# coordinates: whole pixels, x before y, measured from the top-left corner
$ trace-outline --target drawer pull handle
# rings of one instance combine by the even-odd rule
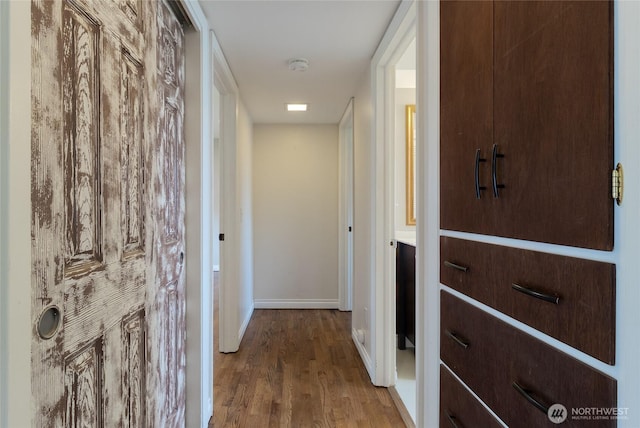
[[[486,162],[486,159],[480,157],[480,149],[477,149],[476,153],[475,162],[475,187],[476,197],[477,199],[481,199],[481,195],[480,191],[482,190],[486,190],[486,186],[480,186],[479,179],[479,166],[480,162]]]
[[[497,179],[497,158],[504,158],[504,154],[498,153],[498,149],[495,143],[492,150],[492,186],[495,199],[499,197],[499,193],[498,189],[505,188],[505,184],[498,184]]]
[[[546,415],[549,408],[537,400],[531,395],[531,391],[527,391],[516,382],[515,381],[511,384],[516,390],[519,393],[531,404],[537,408]]]
[[[444,265],[447,267],[455,269],[463,272],[467,272],[469,268],[464,266],[453,263],[448,261],[444,261]]]
[[[450,338],[456,343],[463,348],[466,349],[470,346],[470,344],[460,338],[454,333],[448,330],[447,329],[446,334],[449,338]]]
[[[447,412],[446,414],[450,424],[452,427],[453,428],[459,428],[461,427],[457,424],[455,416],[452,415]]]
[[[527,288],[515,283],[512,283],[512,289],[520,292],[535,298],[559,305],[560,298],[559,296],[551,295],[543,293]]]

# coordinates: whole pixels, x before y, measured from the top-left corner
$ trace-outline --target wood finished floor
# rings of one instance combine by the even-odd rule
[[[210,427],[222,428],[233,427],[399,427],[405,426],[386,388],[379,388],[372,385],[350,335],[351,313],[332,310],[255,310],[239,351],[234,354],[217,353],[217,339],[214,366],[214,417]],[[215,330],[217,335],[217,311],[216,307]]]

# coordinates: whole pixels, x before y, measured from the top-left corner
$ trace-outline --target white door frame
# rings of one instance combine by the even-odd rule
[[[395,144],[395,65],[415,36],[416,10],[416,2],[409,0],[403,0],[385,34],[372,60],[372,76],[374,112],[375,175],[374,180],[374,243],[375,247],[374,262],[374,289],[372,306],[373,344],[376,361],[374,384],[381,386],[390,386],[395,384],[396,377],[395,302],[395,211],[394,200]]]
[[[211,159],[213,144],[210,119],[212,106],[210,46],[208,22],[197,0],[180,0],[194,27],[185,31],[185,172],[186,176],[185,191],[186,215],[185,219],[186,271],[186,328],[188,332],[186,344],[186,426],[206,427],[213,412],[213,273],[211,268],[212,248],[212,200],[213,196]]]
[[[9,307],[8,301],[9,297],[8,250],[9,235],[8,216],[8,194],[9,165],[8,161],[9,151],[9,81],[9,2],[0,2],[0,349],[5,350],[9,349],[9,333],[8,324],[10,319],[8,315]],[[9,356],[3,351],[0,355],[0,426],[9,426],[8,417],[9,396],[8,379],[9,375],[8,364]]]
[[[439,400],[440,326],[439,289],[440,246],[439,242],[440,228],[440,194],[439,190],[440,158],[439,122],[440,78],[440,15],[439,2],[418,2],[417,17],[416,60],[417,76],[416,121],[421,125],[417,127],[417,183],[416,192],[418,196],[417,217],[417,239],[420,244],[416,256],[416,336],[420,338],[416,346],[416,426],[439,426]]]
[[[354,192],[353,188],[354,180],[354,99],[351,98],[339,124],[339,253],[339,311],[352,311],[353,282],[353,226]]]
[[[236,184],[237,155],[236,146],[236,130],[238,101],[239,93],[237,85],[219,44],[213,32],[211,32],[211,40],[213,56],[213,68],[214,84],[220,95],[220,141],[219,152],[222,166],[220,187],[222,191],[220,202],[220,232],[225,238],[220,244],[219,305],[219,351],[225,353],[236,352],[239,348],[241,337],[239,314],[239,300],[238,287],[240,263],[239,252],[239,226],[236,220],[237,205]],[[211,165],[216,163],[211,159]]]

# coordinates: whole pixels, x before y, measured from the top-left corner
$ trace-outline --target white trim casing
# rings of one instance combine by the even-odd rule
[[[339,246],[338,256],[339,294],[339,310],[344,311],[352,311],[353,281],[353,227],[354,192],[353,188],[354,182],[354,99],[351,97],[339,124],[339,169],[338,210],[339,228],[338,232]]]
[[[237,164],[236,133],[239,98],[239,92],[235,80],[213,31],[210,34],[213,57],[213,81],[220,95],[220,147],[219,154],[223,161],[218,163],[222,166],[220,188],[222,192],[220,203],[220,233],[225,234],[225,240],[220,243],[219,306],[219,351],[225,353],[236,352],[239,348],[243,331],[240,326],[239,311],[239,294],[237,284],[239,285],[241,260],[239,248],[240,230],[236,215],[237,199]],[[211,165],[216,164],[211,157]]]
[[[403,0],[397,11],[373,57],[371,70],[374,117],[373,142],[375,146],[373,163],[372,194],[374,217],[372,234],[374,246],[372,307],[371,318],[375,373],[371,380],[377,386],[389,386],[394,384],[396,375],[395,346],[395,249],[393,241],[395,232],[394,215],[394,190],[393,186],[394,162],[393,133],[395,125],[395,79],[394,69],[398,60],[415,35],[416,2],[412,0]]]
[[[9,89],[8,76],[9,55],[8,46],[8,36],[9,22],[8,18],[9,6],[8,2],[0,2],[0,348],[4,352],[0,352],[0,426],[8,426],[8,408],[8,390],[7,386],[8,368],[8,356],[4,351],[8,349],[8,331],[7,327],[8,321],[7,315],[8,307],[8,283],[7,262],[8,224],[7,220],[8,200],[8,164],[7,160],[8,154],[8,130],[9,100],[8,93]]]
[[[212,106],[211,87],[211,67],[208,22],[197,0],[182,0],[183,5],[195,29],[185,31],[186,62],[185,101],[186,183],[185,188],[186,208],[186,307],[186,393],[186,426],[197,426],[206,428],[213,411],[213,277],[210,263],[212,251],[212,168],[208,161],[211,157],[213,144],[210,118]]]
[[[416,256],[416,299],[417,303],[416,318],[416,336],[422,339],[418,341],[416,348],[416,362],[417,403],[416,427],[439,426],[439,373],[440,351],[439,267],[440,253],[439,237],[440,225],[440,199],[439,195],[440,155],[439,113],[440,61],[440,6],[438,2],[418,2],[417,23],[417,122],[422,125],[417,127],[417,176],[418,211],[417,216],[417,239],[419,243]]]

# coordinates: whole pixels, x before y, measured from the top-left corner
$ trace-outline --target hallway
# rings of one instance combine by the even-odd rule
[[[405,426],[386,388],[378,388],[372,385],[350,336],[351,313],[334,310],[255,310],[239,351],[234,354],[224,354],[217,352],[218,315],[217,306],[218,301],[216,284],[214,387],[214,416],[210,427],[400,427]]]

